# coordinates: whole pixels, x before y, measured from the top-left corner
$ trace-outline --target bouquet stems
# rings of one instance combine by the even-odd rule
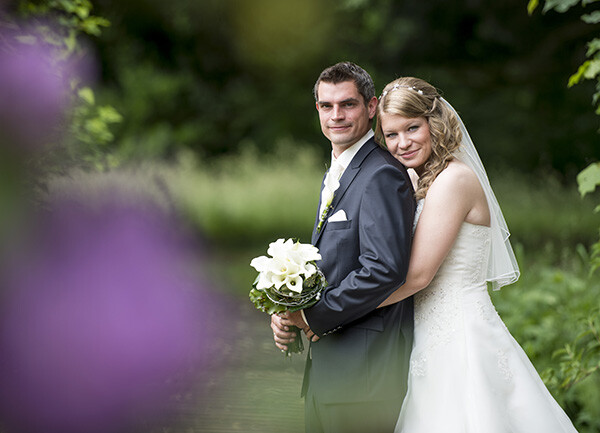
[[[295,333],[295,340],[292,342],[287,344],[287,349],[285,352],[286,357],[290,357],[292,353],[302,353],[304,349],[304,345],[302,339],[301,332],[300,328],[295,326],[291,326],[289,330]]]

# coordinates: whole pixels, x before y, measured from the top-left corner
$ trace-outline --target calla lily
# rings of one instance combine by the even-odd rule
[[[299,275],[291,275],[286,278],[285,283],[285,284],[289,290],[297,293],[301,293],[302,291],[303,284],[303,280],[301,276]]]

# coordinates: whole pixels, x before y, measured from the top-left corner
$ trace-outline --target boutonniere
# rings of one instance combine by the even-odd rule
[[[323,223],[327,217],[327,216],[332,208],[331,203],[332,200],[333,200],[333,196],[332,198],[327,205],[327,207],[325,208],[320,216],[318,225],[317,226],[317,233],[320,233]]]
[[[339,188],[340,184],[338,179],[341,174],[341,166],[338,164],[334,173],[332,173],[333,167],[327,175],[324,182],[324,186],[321,195],[321,204],[320,211],[319,222],[317,226],[317,233],[319,233],[326,218],[328,214],[332,207],[331,205],[335,195],[335,191]]]

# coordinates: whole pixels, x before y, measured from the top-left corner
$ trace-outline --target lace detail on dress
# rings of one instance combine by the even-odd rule
[[[487,252],[488,228],[465,223],[462,227],[453,246],[429,286],[416,294],[414,300],[416,337],[421,340],[418,347],[411,356],[410,374],[416,376],[427,376],[427,360],[430,354],[436,351],[441,347],[454,344],[457,333],[461,332],[464,326],[465,290],[487,293],[482,269],[487,265]],[[498,313],[484,310],[484,302],[478,308],[482,317]]]
[[[420,199],[416,204],[414,219],[413,224],[413,235],[415,231],[418,221],[418,220],[423,209],[424,201],[424,199]]]
[[[423,346],[423,350],[411,358],[411,365],[410,372],[412,375],[425,376],[427,372],[427,353],[436,349],[437,346],[451,343],[457,330],[460,326],[461,306],[457,299],[458,287],[453,285],[430,285],[429,287],[416,294],[414,299],[415,303],[415,326],[422,326],[427,335],[427,344]]]
[[[427,359],[422,352],[419,356],[411,357],[410,366],[410,374],[417,376],[425,376],[426,372],[426,365]]]
[[[503,350],[498,350],[497,353],[498,363],[498,367],[500,371],[505,379],[505,380],[509,381],[511,380],[513,376],[512,372],[509,367],[508,362],[508,358],[506,354]]]

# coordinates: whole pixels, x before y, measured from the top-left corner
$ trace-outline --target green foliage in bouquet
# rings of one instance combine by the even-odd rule
[[[294,312],[312,306],[319,300],[321,290],[327,285],[325,277],[319,269],[315,274],[303,281],[302,287],[301,298],[306,300],[304,303],[300,302],[301,306],[298,306],[300,296],[295,296],[294,292],[288,293],[282,293],[275,290],[266,291],[257,289],[256,286],[259,276],[255,281],[251,290],[249,296],[256,308],[268,314],[274,314],[289,311]]]

